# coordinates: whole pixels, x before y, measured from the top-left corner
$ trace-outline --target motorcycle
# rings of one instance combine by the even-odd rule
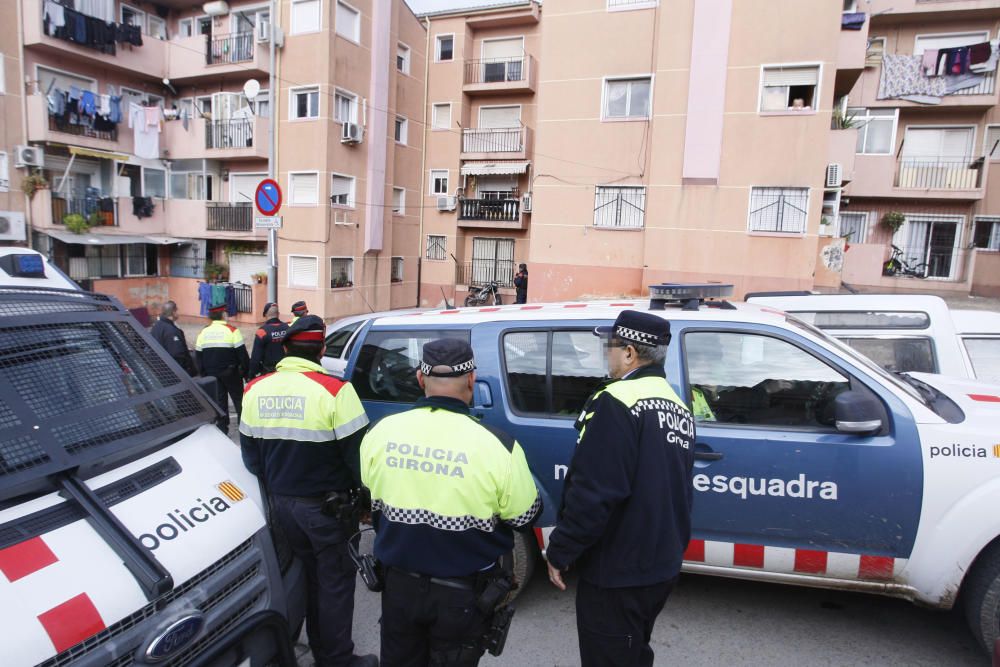
[[[464,303],[465,307],[487,305],[502,305],[502,299],[499,290],[498,284],[493,281],[477,288],[473,288],[470,293],[465,299]]]

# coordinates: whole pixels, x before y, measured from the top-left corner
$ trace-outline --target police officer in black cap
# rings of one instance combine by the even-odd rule
[[[610,380],[589,398],[576,424],[580,436],[564,484],[561,510],[546,551],[550,581],[564,591],[563,572],[579,571],[576,606],[582,667],[615,665],[628,666],[652,666],[654,654],[649,644],[654,622],[674,587],[689,539],[695,433],[692,415],[665,379],[664,361],[670,337],[669,322],[655,315],[636,311],[622,311],[612,327],[599,327],[594,333],[605,338]]]
[[[267,320],[256,332],[250,360],[248,380],[260,375],[274,372],[276,365],[284,356],[283,342],[290,326],[279,319],[279,312],[278,303],[268,302],[265,306],[262,314]]]
[[[294,325],[298,319],[309,314],[308,308],[306,302],[301,300],[293,303],[291,310],[293,316],[288,325]]]

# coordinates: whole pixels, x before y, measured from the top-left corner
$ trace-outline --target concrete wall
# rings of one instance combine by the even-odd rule
[[[1000,252],[979,250],[975,252],[972,274],[970,295],[986,297],[1000,297]]]
[[[199,317],[200,305],[198,298],[198,286],[200,281],[195,279],[160,276],[155,277],[93,280],[93,291],[114,296],[128,308],[146,307],[154,318],[159,314],[165,301],[172,300],[178,304],[178,313],[186,319]],[[251,324],[261,322],[260,310],[266,302],[267,285],[253,284],[252,313],[240,313],[226,319],[231,322]]]

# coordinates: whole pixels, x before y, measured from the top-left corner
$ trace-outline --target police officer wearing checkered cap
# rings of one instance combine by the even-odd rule
[[[388,667],[437,665],[476,666],[486,647],[483,640],[496,612],[496,603],[484,603],[497,580],[508,577],[497,561],[513,549],[513,530],[528,531],[541,511],[541,501],[520,445],[510,436],[471,417],[469,407],[475,383],[475,361],[471,347],[463,340],[447,338],[425,343],[416,377],[425,394],[410,410],[381,419],[366,435],[361,448],[361,479],[371,492],[373,525],[376,531],[374,554],[386,570],[381,623],[381,665]]]
[[[561,510],[545,551],[551,583],[565,591],[563,572],[579,572],[576,602],[578,636],[582,666],[652,666],[654,654],[649,644],[653,625],[674,587],[689,539],[695,430],[692,415],[665,379],[664,361],[670,338],[669,322],[649,312],[622,311],[612,327],[600,327],[594,331],[605,339],[610,380],[590,397],[575,425],[580,435],[564,484]]]

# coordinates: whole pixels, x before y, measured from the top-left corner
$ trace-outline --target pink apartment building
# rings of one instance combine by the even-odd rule
[[[17,36],[18,30],[16,22],[7,20],[0,24],[0,124],[3,128],[0,146],[0,244],[25,245],[28,239],[25,215],[25,206],[21,183],[23,171],[16,167],[26,155],[18,155],[18,146],[25,146],[21,90],[22,65]]]

